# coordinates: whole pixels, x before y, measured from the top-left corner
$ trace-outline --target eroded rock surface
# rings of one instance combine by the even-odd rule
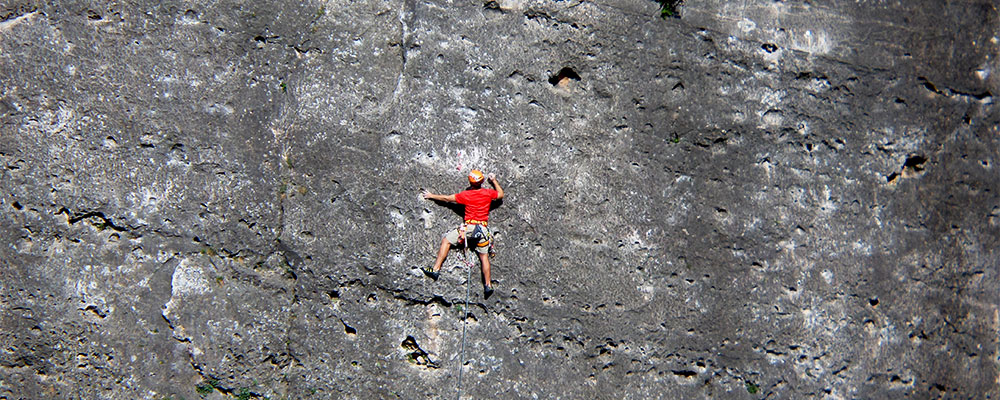
[[[660,19],[656,1],[382,1],[54,2],[16,0],[0,7],[0,283],[0,398],[180,399],[213,398],[447,398],[456,395],[463,323],[468,329],[462,391],[467,398],[996,398],[998,389],[1000,195],[1000,118],[993,97],[998,90],[998,13],[993,2],[684,1],[680,18]],[[463,189],[464,172],[473,167],[496,173],[509,194],[490,220],[499,242],[493,268],[498,292],[486,301],[474,276],[471,304],[465,308],[466,272],[456,251],[435,283],[417,269],[430,264],[441,234],[460,220],[454,211],[419,198],[421,188],[448,193]]]

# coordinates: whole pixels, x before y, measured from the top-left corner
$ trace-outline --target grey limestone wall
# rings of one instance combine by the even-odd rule
[[[0,322],[0,399],[454,398],[461,367],[464,398],[829,398],[996,398],[1000,393],[998,246],[1000,242],[1000,118],[993,97],[1000,85],[1000,18],[992,1],[686,0],[678,18],[660,19],[656,1],[499,0],[484,1],[61,1],[17,0],[0,5]],[[469,167],[496,173],[508,195],[490,218],[498,243],[493,272],[498,294],[484,300],[475,269],[469,308],[464,307],[467,271],[454,251],[436,283],[418,271],[431,263],[441,235],[461,220],[455,210],[421,199],[422,188],[445,194],[462,190]],[[468,333],[460,367],[463,322]]]

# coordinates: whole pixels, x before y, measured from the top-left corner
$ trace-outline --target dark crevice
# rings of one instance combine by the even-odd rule
[[[81,213],[75,213],[64,207],[55,214],[66,214],[69,224],[73,225],[81,221],[84,221],[100,230],[111,229],[118,232],[122,232],[127,230],[125,226],[116,225],[111,218],[105,216],[103,212],[97,211],[89,211]]]
[[[277,42],[280,37],[281,36],[274,35],[270,35],[262,34],[260,35],[256,35],[254,38],[255,41],[264,44],[273,42]]]
[[[943,95],[943,93],[939,90],[938,90],[936,86],[926,78],[924,77],[918,77],[918,82],[920,82],[923,87],[929,91],[930,91],[937,94]]]
[[[917,172],[924,171],[924,165],[927,161],[927,159],[920,155],[916,155],[907,158],[905,162],[903,167],[912,169]]]
[[[526,11],[525,10],[524,15],[526,18],[536,20],[534,19],[555,20],[551,15],[544,11],[530,9]]]
[[[579,81],[582,79],[576,71],[569,67],[564,67],[556,74],[550,77],[548,80],[549,83],[554,86],[567,84],[571,80]]]
[[[100,318],[103,319],[107,316],[107,313],[102,310],[96,306],[94,305],[88,305],[88,306],[80,310],[84,311],[88,311]]]
[[[488,0],[490,1],[485,2],[483,6],[484,10],[503,13],[504,12],[500,5],[497,1],[493,0]]]
[[[345,333],[349,335],[355,335],[358,333],[357,332],[356,328],[352,327],[349,325],[343,320],[341,320],[341,321],[344,326]]]
[[[914,155],[907,158],[899,172],[893,172],[886,176],[887,183],[894,183],[899,178],[913,178],[921,176],[926,170],[926,164],[929,160],[923,155]]]
[[[409,305],[424,305],[437,304],[444,307],[450,307],[454,304],[449,301],[438,295],[433,296],[432,298],[427,300],[423,299],[406,297],[400,294],[395,294],[393,297],[399,300],[403,300]]]
[[[291,364],[293,358],[287,353],[279,354],[275,354],[273,353],[266,356],[263,361],[267,362],[278,368],[284,368]]]
[[[420,348],[420,347],[413,336],[407,336],[402,342],[400,346],[408,352],[407,359],[410,363],[428,368],[436,369],[440,367],[435,361],[431,360],[427,352]]]
[[[6,168],[9,170],[17,170],[21,169],[21,165],[19,164],[23,164],[26,162],[22,159],[19,159],[11,163],[6,164]]]
[[[697,376],[697,373],[693,371],[687,370],[672,370],[671,372],[676,376],[689,379],[694,377]]]
[[[977,93],[961,91],[946,87],[944,88],[939,88],[927,78],[922,76],[917,78],[918,83],[922,85],[926,89],[931,92],[940,95],[948,97],[966,97],[982,101],[991,99],[992,95],[991,91],[987,90]]]
[[[184,342],[186,343],[191,341],[191,337],[183,337],[178,335],[174,326],[171,321],[165,314],[161,313],[161,316],[166,323],[167,323],[168,327],[171,331],[171,336],[176,340],[180,342]]]
[[[37,9],[36,5],[27,4],[23,4],[23,5],[12,7],[4,14],[0,15],[0,22],[3,22],[12,19],[18,18],[28,14],[34,13]]]

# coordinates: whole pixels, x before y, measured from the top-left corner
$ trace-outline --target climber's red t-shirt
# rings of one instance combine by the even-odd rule
[[[498,191],[491,189],[482,188],[478,189],[468,190],[456,194],[455,196],[457,203],[465,205],[465,220],[475,220],[484,222],[488,221],[491,201],[498,197]]]

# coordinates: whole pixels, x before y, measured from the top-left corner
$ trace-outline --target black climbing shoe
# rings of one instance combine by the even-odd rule
[[[433,269],[429,267],[426,267],[422,269],[423,273],[430,278],[435,281],[439,278],[440,274],[441,273],[433,271]]]
[[[492,287],[488,286],[486,287],[484,287],[484,299],[488,299],[487,300],[491,297],[494,292],[494,290]]]

